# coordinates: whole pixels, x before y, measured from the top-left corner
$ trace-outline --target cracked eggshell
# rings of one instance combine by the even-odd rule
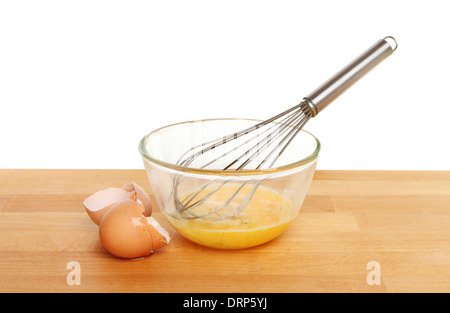
[[[105,213],[109,210],[111,206],[119,202],[130,199],[136,200],[136,191],[128,191],[121,188],[109,188],[104,190],[99,191],[86,198],[83,203],[86,210],[89,216],[95,224],[99,225]]]
[[[145,210],[144,205],[132,200],[125,200],[111,206],[104,216],[100,223],[99,232],[100,239],[105,249],[114,255],[123,258],[138,258],[147,256],[154,250],[168,244],[170,239],[167,232],[151,217],[145,217],[143,214]]]
[[[152,234],[152,239],[153,249],[155,250],[160,248],[166,245],[170,242],[170,237],[168,232],[152,217],[146,217],[147,221],[149,224],[149,228],[154,228],[150,230]]]
[[[126,184],[121,188],[123,189],[130,192],[135,191],[136,193],[137,200],[139,200],[144,207],[145,209],[144,215],[147,216],[151,216],[152,212],[152,204],[151,200],[148,195],[142,187],[133,182]]]

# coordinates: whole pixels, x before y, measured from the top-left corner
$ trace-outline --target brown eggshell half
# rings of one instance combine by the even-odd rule
[[[111,206],[105,214],[100,222],[99,233],[100,239],[104,248],[112,254],[118,257],[125,258],[137,258],[149,255],[153,251],[152,235],[149,229],[147,219],[143,216],[144,208],[142,204],[132,200],[125,200]]]
[[[126,184],[121,188],[123,189],[130,192],[135,191],[136,193],[137,200],[139,200],[145,208],[144,216],[151,216],[152,212],[152,203],[150,198],[143,188],[133,182]]]
[[[109,188],[104,190],[99,191],[86,198],[83,203],[86,210],[89,216],[95,224],[99,225],[104,215],[110,208],[113,204],[129,199],[136,200],[136,191],[127,191],[121,188]]]

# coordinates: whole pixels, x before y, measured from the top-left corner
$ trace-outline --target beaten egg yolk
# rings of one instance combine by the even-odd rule
[[[295,217],[297,212],[293,210],[291,202],[276,191],[268,187],[259,186],[245,208],[235,216],[221,220],[210,220],[217,218],[229,216],[234,214],[247,195],[251,192],[253,185],[245,185],[228,205],[205,219],[203,218],[189,219],[177,218],[166,215],[174,228],[184,237],[192,241],[205,246],[222,249],[242,249],[262,244],[275,238],[285,231]],[[241,185],[231,184],[226,184],[214,192],[207,201],[190,209],[192,213],[199,215],[207,213],[223,205]],[[190,202],[192,203],[209,193],[212,189],[205,189]]]

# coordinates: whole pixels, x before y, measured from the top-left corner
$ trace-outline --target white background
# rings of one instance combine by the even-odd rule
[[[298,103],[301,99],[379,39],[389,35],[396,37],[399,49],[304,127],[320,139],[323,145],[317,169],[450,170],[450,1],[330,1],[57,1],[0,1],[0,168],[144,168],[136,146],[143,135],[164,125],[203,118],[232,117],[265,119]]]

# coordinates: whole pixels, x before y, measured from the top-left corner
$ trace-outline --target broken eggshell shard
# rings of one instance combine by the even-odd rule
[[[145,208],[144,216],[151,216],[152,210],[152,204],[148,195],[142,187],[133,182],[130,183],[126,184],[121,188],[110,188],[99,191],[86,198],[84,202],[84,206],[88,214],[95,224],[99,225],[102,218],[108,209],[114,204],[124,200],[131,199],[140,202]]]
[[[168,244],[170,240],[167,232],[151,217],[144,217],[145,209],[143,205],[133,200],[125,200],[111,206],[105,214],[100,222],[99,233],[100,239],[105,249],[114,255],[123,258],[129,258],[133,259],[146,256],[152,253],[152,251]]]
[[[168,232],[152,217],[146,217],[152,236],[152,240],[153,250],[159,249],[160,248],[166,245],[170,242],[170,237]]]
[[[126,184],[121,188],[129,192],[136,192],[137,201],[138,199],[144,207],[145,209],[144,216],[151,216],[152,212],[152,203],[148,195],[144,190],[144,189],[132,181],[131,183]]]
[[[99,191],[86,198],[83,203],[86,210],[89,216],[95,224],[99,225],[103,217],[112,205],[125,200],[136,200],[137,195],[137,191],[128,191],[121,188],[110,188],[103,190]]]

